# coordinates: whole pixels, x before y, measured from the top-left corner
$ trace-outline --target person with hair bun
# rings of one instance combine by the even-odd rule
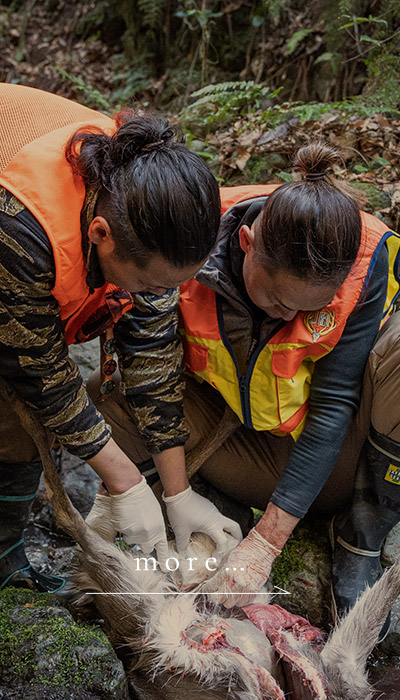
[[[331,175],[333,166],[341,163],[340,154],[323,143],[312,143],[299,150],[293,162],[301,177],[284,185],[257,185],[221,188],[223,215],[216,247],[195,278],[181,286],[180,323],[188,375],[184,406],[190,437],[185,449],[190,450],[213,429],[228,404],[243,424],[203,465],[199,474],[216,488],[245,505],[266,510],[260,521],[222,563],[220,569],[201,589],[226,606],[245,604],[246,594],[258,592],[269,576],[272,565],[298,521],[310,510],[331,515],[347,506],[347,510],[332,522],[334,554],[334,587],[339,613],[351,606],[366,583],[372,583],[381,572],[378,553],[383,538],[400,517],[400,439],[399,425],[400,385],[398,370],[400,314],[392,315],[377,338],[381,322],[389,318],[398,289],[399,237],[377,218],[362,211],[352,191]],[[141,461],[146,458],[145,448],[136,432],[136,448]],[[110,422],[114,421],[111,402],[105,414]],[[357,475],[353,504],[349,508],[356,471]],[[133,424],[129,429],[131,442],[135,442]],[[368,484],[368,498],[363,490],[362,481]]]
[[[145,553],[156,549],[161,567],[168,555],[165,528],[161,508],[142,472],[112,438],[109,427],[88,396],[77,367],[68,356],[68,344],[81,343],[100,335],[104,338],[101,397],[113,390],[114,351],[118,353],[125,394],[161,475],[166,496],[174,496],[183,465],[174,456],[181,453],[186,437],[181,401],[183,357],[177,331],[178,287],[201,267],[215,241],[220,219],[220,199],[217,183],[202,160],[187,149],[179,135],[165,119],[129,110],[111,118],[58,96],[21,85],[0,84],[0,360],[1,374],[25,400],[48,431],[50,445],[55,437],[70,453],[88,461],[104,483],[90,520],[110,540],[120,530],[128,542],[140,545]],[[64,580],[36,572],[25,557],[23,532],[42,469],[35,444],[19,424],[8,403],[1,401],[0,490],[0,590],[8,585],[29,587],[49,593],[61,589]],[[206,531],[220,538],[226,526],[237,533],[237,524],[226,520],[212,504],[199,496],[197,501],[214,525]],[[111,523],[99,515],[105,501]],[[192,517],[191,525],[200,531],[203,524]]]

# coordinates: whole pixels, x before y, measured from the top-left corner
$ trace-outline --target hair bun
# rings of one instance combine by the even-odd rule
[[[169,126],[168,121],[160,117],[140,115],[132,110],[127,110],[116,115],[115,120],[117,129],[112,136],[105,134],[102,130],[95,126],[79,129],[71,138],[66,147],[66,157],[75,172],[83,176],[87,185],[100,186],[108,189],[114,176],[120,169],[130,165],[136,158],[156,152],[165,147],[172,149],[179,147],[184,142],[180,132]]]
[[[305,174],[305,179],[310,181],[314,181],[325,178],[328,173],[326,172],[328,171],[323,171],[319,172],[310,172]]]
[[[317,142],[303,147],[298,151],[294,159],[293,167],[303,173],[306,180],[311,181],[317,181],[323,179],[328,175],[327,171],[335,165],[342,163],[342,158],[337,150],[321,142]]]
[[[175,139],[175,133],[166,120],[162,118],[136,115],[132,119],[132,113],[126,113],[122,112],[118,116],[116,124],[118,128],[112,138],[112,161],[116,167],[130,163],[133,159],[141,155],[156,151],[171,142]]]

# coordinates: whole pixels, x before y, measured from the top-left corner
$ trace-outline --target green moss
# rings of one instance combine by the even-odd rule
[[[74,651],[79,647],[83,649],[93,645],[104,646],[108,641],[102,630],[83,625],[78,625],[63,608],[57,608],[54,613],[40,613],[40,609],[54,607],[54,597],[40,594],[28,590],[8,588],[0,593],[0,666],[8,675],[22,677],[34,685],[40,682],[43,686],[64,687],[85,682],[97,675],[101,677],[104,664],[108,655],[99,654],[98,658],[90,658],[90,667],[84,657],[80,658]],[[39,645],[47,657],[55,656],[54,673],[43,675],[39,674],[37,663]]]
[[[271,575],[274,585],[283,588],[289,582],[290,576],[293,572],[298,572],[302,570],[304,566],[304,559],[303,554],[300,554],[298,544],[294,537],[291,536],[284,547],[280,556],[275,561],[272,570]]]
[[[367,201],[362,206],[363,209],[368,212],[373,213],[378,210],[390,206],[391,202],[390,196],[387,192],[380,190],[375,184],[352,182],[352,186],[361,191]]]
[[[308,518],[304,520],[296,528],[294,532],[289,538],[280,555],[275,561],[272,569],[271,576],[274,585],[282,587],[288,584],[292,575],[301,571],[304,569],[304,556],[306,552],[316,548],[328,548],[327,533],[327,524],[317,519]]]
[[[28,609],[32,604],[36,607],[50,606],[54,605],[54,597],[50,595],[40,593],[26,589],[8,587],[0,592],[0,621],[4,609],[10,610],[18,606],[25,605]]]

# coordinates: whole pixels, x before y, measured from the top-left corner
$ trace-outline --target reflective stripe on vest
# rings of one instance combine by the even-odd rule
[[[397,260],[397,270],[399,262],[399,236],[393,232],[388,232],[386,226],[374,217],[362,212],[362,237],[359,256],[351,272],[329,305],[322,310],[310,312],[299,312],[293,320],[287,323],[268,341],[260,344],[252,353],[245,376],[240,374],[230,343],[224,332],[220,296],[194,279],[181,286],[180,314],[181,318],[180,331],[184,339],[186,365],[190,371],[216,388],[247,427],[292,435],[296,440],[304,426],[313,371],[315,362],[333,349],[340,339],[348,318],[359,298],[366,279],[384,241],[388,245],[390,261]],[[400,289],[392,268],[389,277],[387,306],[392,303],[394,294]]]
[[[115,130],[115,124],[112,119],[80,105],[43,91],[16,85],[0,85],[0,118],[3,110],[7,115],[11,107],[18,112],[18,106],[27,115],[25,132],[23,123],[9,123],[9,136],[13,149],[18,142],[19,149],[0,174],[0,184],[17,197],[35,217],[46,232],[52,247],[55,264],[55,285],[52,292],[59,304],[61,317],[64,323],[66,339],[69,344],[75,342],[86,320],[108,301],[109,295],[119,289],[114,285],[107,283],[90,295],[86,279],[87,269],[82,250],[82,237],[80,225],[80,216],[85,194],[83,179],[74,176],[64,154],[65,145],[76,130],[82,127],[97,127],[111,135]],[[41,127],[42,120],[48,126],[65,123],[69,118],[82,119],[48,132]],[[120,311],[125,311],[133,305],[127,303]],[[36,133],[44,134],[31,140]],[[6,134],[2,131],[3,141]]]

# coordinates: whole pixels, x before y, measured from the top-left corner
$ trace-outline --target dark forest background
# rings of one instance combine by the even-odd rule
[[[181,124],[189,145],[203,156],[222,183],[292,179],[291,158],[295,149],[306,140],[321,138],[342,149],[346,166],[337,176],[349,179],[366,192],[372,211],[387,210],[400,186],[399,148],[400,132],[400,0],[320,0],[314,3],[301,0],[72,0],[10,0],[0,2],[0,80],[25,84],[53,91],[110,114],[125,106],[159,110]]]

